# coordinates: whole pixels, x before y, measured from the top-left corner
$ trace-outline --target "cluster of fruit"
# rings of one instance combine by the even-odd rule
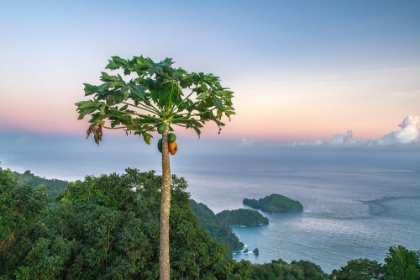
[[[168,133],[168,148],[169,152],[171,155],[175,155],[178,149],[177,143],[175,142],[176,140],[176,135],[173,133]],[[159,134],[162,134],[166,129],[166,125],[164,124],[160,124],[162,125],[159,125],[157,130]],[[159,139],[158,144],[158,149],[162,154],[162,139]]]

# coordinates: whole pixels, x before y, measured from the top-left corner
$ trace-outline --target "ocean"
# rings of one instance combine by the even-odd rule
[[[250,250],[259,249],[259,255],[236,252],[233,256],[236,260],[243,259],[256,263],[263,263],[281,259],[288,262],[302,259],[317,263],[326,273],[345,265],[351,259],[366,258],[383,262],[390,246],[402,245],[411,250],[420,250],[420,155],[418,151],[389,149],[347,148],[335,149],[283,148],[262,150],[258,152],[219,152],[177,154],[171,158],[172,173],[185,178],[188,182],[187,190],[193,199],[206,205],[216,213],[229,209],[247,208],[242,204],[243,198],[261,198],[274,192],[302,202],[304,212],[278,213],[261,213],[269,218],[269,225],[250,227],[232,227],[234,232]],[[160,171],[160,157],[156,152],[115,152],[99,148],[92,151],[71,151],[67,149],[55,149],[53,153],[42,150],[19,150],[0,149],[0,166],[21,172],[28,170],[39,176],[69,180],[80,180],[86,175],[98,175],[111,172],[122,173],[126,167]]]

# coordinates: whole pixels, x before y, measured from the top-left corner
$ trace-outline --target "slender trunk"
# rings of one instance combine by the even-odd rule
[[[160,247],[159,258],[160,280],[170,280],[170,266],[169,243],[169,224],[170,212],[171,190],[171,175],[169,153],[168,146],[168,142],[167,138],[169,129],[168,123],[165,131],[162,136],[162,175],[161,198],[160,227]]]

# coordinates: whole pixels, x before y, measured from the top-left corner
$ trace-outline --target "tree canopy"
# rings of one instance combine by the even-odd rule
[[[112,70],[121,70],[115,76],[102,71],[100,79],[103,83],[99,85],[84,84],[85,97],[91,95],[92,99],[76,103],[79,119],[83,119],[86,115],[90,115],[90,125],[87,131],[88,135],[93,133],[95,142],[99,144],[103,135],[102,128],[119,129],[142,136],[146,143],[150,144],[153,132],[159,124],[167,123],[172,131],[174,125],[194,129],[199,137],[204,123],[208,121],[214,122],[219,128],[219,133],[224,124],[221,119],[223,115],[229,117],[235,113],[232,102],[233,92],[226,88],[221,86],[219,77],[211,74],[188,72],[181,68],[172,68],[174,62],[170,57],[158,62],[142,56],[136,56],[131,59],[123,59],[114,55],[105,68]],[[125,79],[119,74],[122,74],[132,79]],[[109,120],[109,125],[106,125],[105,120]]]

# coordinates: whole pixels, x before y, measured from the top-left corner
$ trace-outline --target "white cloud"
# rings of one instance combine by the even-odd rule
[[[330,145],[339,145],[348,144],[349,140],[353,137],[353,133],[352,130],[348,130],[347,133],[348,134],[337,134],[333,136],[329,142]]]
[[[402,129],[390,133],[385,135],[381,138],[375,142],[379,145],[385,145],[404,144],[415,143],[419,142],[420,131],[417,127],[417,123],[420,121],[418,117],[409,116],[403,119],[401,124],[397,125]]]
[[[325,144],[326,143],[321,140],[317,140],[313,142],[297,142],[289,143],[286,145],[294,147],[297,146],[321,146]]]
[[[417,128],[417,124],[419,123],[419,118],[416,116],[407,116],[402,122],[402,123],[398,125],[401,129],[387,134],[376,140],[361,140],[353,139],[353,134],[352,130],[348,130],[346,134],[337,134],[332,137],[329,142],[324,142],[320,140],[312,142],[295,142],[287,144],[287,146],[297,147],[309,146],[307,147],[320,146],[350,146],[354,147],[359,146],[363,146],[368,147],[373,146],[400,145],[411,144],[420,142],[420,129]]]
[[[339,146],[346,145],[350,143],[350,139],[354,136],[352,130],[348,130],[346,134],[337,134],[332,137],[329,142],[325,142],[321,140],[317,140],[312,142],[295,142],[287,144],[288,146],[297,147],[295,146],[301,147],[305,146],[308,147],[330,145],[335,146]]]

